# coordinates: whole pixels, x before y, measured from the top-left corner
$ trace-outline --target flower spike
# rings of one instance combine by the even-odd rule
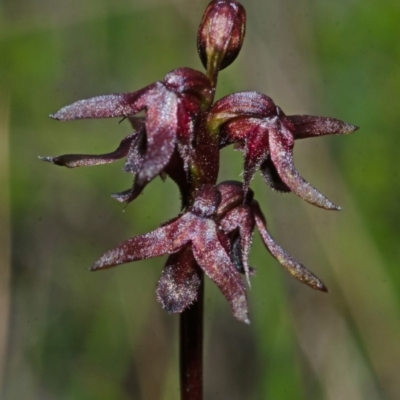
[[[202,288],[204,273],[214,282],[227,300],[235,317],[240,321],[250,323],[245,281],[249,284],[254,270],[249,264],[249,254],[255,229],[257,229],[267,250],[290,275],[314,289],[324,292],[328,290],[322,281],[278,245],[267,230],[267,223],[250,187],[254,174],[259,170],[265,182],[275,191],[292,192],[309,203],[330,210],[340,209],[302,177],[294,166],[293,151],[296,140],[327,135],[350,134],[359,128],[335,118],[306,115],[286,115],[268,95],[253,91],[234,93],[214,102],[218,73],[234,61],[242,48],[246,27],[246,14],[243,6],[236,0],[211,0],[204,13],[197,35],[197,50],[206,73],[189,68],[178,68],[166,74],[163,80],[157,81],[135,92],[104,95],[81,100],[62,108],[49,117],[62,121],[91,118],[117,118],[129,120],[135,131],[123,139],[114,151],[99,155],[69,154],[53,157],[38,157],[44,161],[69,168],[107,164],[126,158],[123,170],[134,176],[132,184],[127,190],[111,195],[118,201],[128,203],[135,199],[157,175],[164,179],[168,176],[178,185],[181,196],[181,214],[150,232],[127,239],[104,254],[91,267],[92,271],[103,270],[131,262],[161,256],[168,256],[157,286],[157,299],[165,310],[171,313],[181,313],[197,301]],[[243,182],[227,181],[217,184],[220,149],[232,145],[243,153]],[[200,321],[201,305],[184,315],[182,326],[187,326],[188,315]]]

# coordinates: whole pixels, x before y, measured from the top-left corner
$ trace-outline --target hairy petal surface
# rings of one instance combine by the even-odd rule
[[[242,183],[235,181],[225,181],[217,185],[217,189],[221,195],[221,201],[218,207],[217,212],[217,216],[221,217],[227,212],[243,203],[245,199],[243,192]],[[252,200],[253,192],[250,190],[248,194],[248,200]]]
[[[136,92],[130,93],[104,95],[78,101],[70,105],[64,107],[54,114],[50,115],[51,118],[58,120],[66,121],[78,119],[95,118],[127,117],[135,114],[144,109],[146,104],[146,98],[149,92],[156,88],[161,83],[157,82]]]
[[[186,96],[179,99],[178,106],[178,120],[177,143],[178,149],[184,163],[185,172],[188,173],[189,163],[193,154],[193,145],[194,141],[196,124],[200,110],[200,106],[198,100],[193,96],[186,95]]]
[[[283,250],[273,239],[266,228],[266,222],[257,202],[254,201],[252,206],[256,224],[262,239],[266,247],[273,257],[293,276],[300,281],[315,289],[325,292],[329,291],[320,279],[301,264]]]
[[[143,128],[137,132],[135,137],[131,144],[129,149],[124,167],[124,171],[129,173],[136,174],[139,172],[141,167],[143,163],[144,154],[146,150],[146,144],[145,129]]]
[[[307,182],[303,179],[295,168],[293,161],[293,148],[294,140],[290,131],[286,129],[283,125],[278,122],[270,126],[269,135],[269,143],[271,158],[282,181],[296,194],[308,202],[319,207],[332,210],[340,210],[340,208],[333,203]]]
[[[265,124],[261,123],[249,133],[245,141],[244,154],[243,190],[245,196],[248,191],[251,181],[256,171],[260,166],[267,158],[269,153],[268,136],[268,131],[266,128]]]
[[[227,234],[232,232],[236,229],[239,229],[240,245],[240,250],[243,267],[249,286],[250,284],[249,276],[250,272],[248,261],[249,254],[251,246],[255,222],[253,217],[251,208],[248,206],[240,206],[233,209],[226,214],[221,221],[221,227]],[[232,250],[235,251],[235,243],[234,241]]]
[[[137,131],[122,140],[118,148],[114,151],[106,154],[98,155],[72,154],[63,155],[54,157],[39,157],[41,160],[52,163],[56,165],[63,166],[70,168],[85,166],[91,166],[112,163],[126,156],[127,155],[132,144],[135,140],[137,136]]]
[[[208,118],[208,126],[213,131],[220,129],[221,125],[233,119],[247,117],[264,118],[276,115],[277,110],[275,105],[271,98],[259,92],[239,92],[224,97],[215,103],[211,109]]]
[[[156,94],[149,104],[146,117],[147,146],[141,169],[138,174],[136,180],[138,185],[142,185],[147,183],[152,179],[159,174],[168,162],[174,150],[178,123],[177,114],[178,103],[176,94],[164,89]]]
[[[201,235],[193,235],[192,240],[192,248],[194,256],[198,264],[204,271],[209,278],[216,284],[230,304],[234,316],[241,322],[249,323],[248,308],[245,287],[240,275],[218,238],[216,223],[209,219],[204,219],[204,225],[201,230]]]
[[[186,67],[173,70],[164,77],[164,82],[167,88],[177,93],[193,95],[203,104],[209,104],[212,98],[213,91],[210,80],[202,72]]]
[[[165,310],[171,313],[178,313],[182,312],[192,304],[197,298],[199,289],[201,282],[199,271],[190,246],[186,246],[177,253],[171,254],[168,258],[157,287],[157,299]]]
[[[294,115],[286,117],[295,125],[295,131],[294,135],[295,139],[299,139],[334,134],[351,134],[359,128],[357,127],[335,118],[306,115]]]
[[[130,262],[159,256],[176,252],[190,240],[182,232],[184,224],[182,224],[182,218],[179,218],[149,233],[131,238],[121,243],[113,249],[105,253],[91,268],[92,271],[102,269],[107,269],[122,264]]]

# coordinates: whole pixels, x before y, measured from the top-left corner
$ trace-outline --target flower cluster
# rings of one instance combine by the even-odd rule
[[[198,53],[207,73],[187,68],[179,68],[167,74],[164,79],[135,92],[100,96],[78,101],[59,110],[51,118],[63,121],[86,118],[128,118],[135,131],[123,139],[115,152],[99,155],[68,154],[56,157],[40,157],[45,161],[70,168],[110,163],[126,157],[124,171],[134,174],[132,188],[112,196],[119,201],[129,203],[137,197],[151,180],[158,176],[168,175],[178,184],[182,199],[182,211],[180,215],[151,232],[131,238],[106,253],[93,265],[92,270],[106,269],[121,264],[163,255],[168,256],[157,290],[157,298],[168,312],[182,312],[197,299],[202,271],[216,284],[230,304],[234,316],[245,323],[249,321],[245,286],[241,274],[249,281],[252,273],[248,260],[253,234],[256,227],[268,251],[291,275],[315,289],[327,291],[323,283],[314,275],[276,244],[267,230],[264,217],[250,187],[255,172],[259,169],[265,181],[272,189],[284,192],[292,192],[313,205],[332,210],[340,209],[301,177],[293,162],[294,140],[331,134],[347,134],[356,131],[356,127],[333,118],[299,115],[288,116],[266,95],[256,92],[242,92],[229,95],[214,103],[215,88],[219,71],[230,65],[238,55],[244,40],[246,15],[243,6],[234,0],[213,0],[206,9],[198,33]],[[244,153],[243,183],[230,181],[217,184],[220,149],[232,144]],[[144,118],[135,115],[142,111],[146,112]]]

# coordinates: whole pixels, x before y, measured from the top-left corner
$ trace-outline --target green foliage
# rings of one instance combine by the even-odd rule
[[[156,181],[146,189],[144,195],[122,213],[123,207],[106,194],[123,190],[131,184],[131,177],[118,171],[122,164],[78,171],[52,168],[37,160],[37,155],[107,151],[129,132],[128,124],[115,121],[81,121],[60,125],[46,116],[74,100],[108,92],[134,91],[164,76],[167,71],[182,65],[201,69],[195,49],[197,25],[207,2],[130,1],[74,2],[30,2],[23,0],[0,2],[0,116],[9,115],[9,119],[0,121],[0,134],[9,136],[12,235],[11,308],[2,400],[31,399],[176,399],[178,389],[176,358],[176,316],[166,316],[157,309],[154,292],[163,259],[145,261],[93,275],[86,270],[102,253],[127,237],[146,232],[176,214],[179,208],[177,190],[171,182]],[[343,208],[343,212],[327,214],[288,195],[271,194],[256,177],[253,187],[270,224],[270,230],[282,246],[321,277],[330,289],[330,294],[315,293],[286,275],[271,257],[267,257],[257,238],[251,260],[257,270],[250,293],[253,326],[243,328],[232,318],[223,318],[225,329],[216,329],[220,315],[231,313],[219,292],[211,290],[206,302],[207,345],[226,350],[207,353],[207,399],[240,399],[227,385],[222,390],[211,376],[219,373],[222,382],[243,382],[242,398],[258,400],[395,399],[400,396],[397,374],[400,355],[400,281],[399,256],[400,184],[398,151],[400,140],[398,131],[400,86],[399,1],[384,0],[378,7],[371,1],[268,1],[269,14],[256,11],[267,2],[248,0],[248,25],[255,23],[235,68],[220,73],[221,90],[254,90],[258,84],[284,108],[316,115],[332,115],[361,127],[351,138],[320,138],[321,143],[295,148],[300,172]],[[223,169],[223,179],[237,179],[239,157],[228,148],[223,154],[233,164]],[[232,342],[243,348],[243,363],[233,368],[229,365]],[[255,55],[256,65],[249,65],[247,57]],[[153,350],[154,342],[161,349],[159,358]]]

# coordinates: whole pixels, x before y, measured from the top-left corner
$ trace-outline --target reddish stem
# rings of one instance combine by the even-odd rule
[[[199,290],[198,300],[189,308],[180,314],[180,372],[181,400],[203,400],[203,317],[204,295],[204,275],[201,271],[201,284]]]

